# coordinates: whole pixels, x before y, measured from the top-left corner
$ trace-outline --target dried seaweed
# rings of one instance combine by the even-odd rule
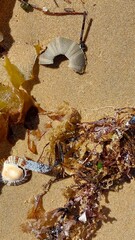
[[[103,208],[100,203],[100,198],[105,189],[110,190],[122,182],[125,178],[132,179],[132,171],[135,167],[135,151],[134,147],[135,143],[135,108],[116,109],[114,117],[106,117],[94,122],[81,122],[79,113],[74,109],[72,109],[67,106],[58,110],[60,111],[53,113],[49,113],[48,115],[52,120],[48,133],[49,143],[46,150],[46,157],[48,158],[48,162],[52,164],[57,160],[57,164],[52,174],[56,177],[55,182],[68,176],[72,176],[74,180],[74,184],[65,190],[65,195],[67,202],[63,207],[47,212],[43,207],[42,200],[45,195],[51,186],[50,181],[46,187],[43,193],[37,196],[32,209],[28,214],[28,221],[23,226],[23,231],[27,232],[31,232],[35,234],[36,238],[41,239],[57,240],[84,239],[90,239],[97,228],[99,222],[106,221],[106,217],[103,213]]]
[[[0,84],[0,130],[1,128],[0,136],[0,141],[7,137],[8,131],[8,130],[11,126],[19,123],[23,123],[27,112],[30,108],[30,107],[35,105],[35,103],[33,99],[25,90],[20,88],[20,87],[23,83],[25,80],[24,76],[22,74],[16,66],[11,63],[9,59],[5,56],[5,67],[9,75],[9,78],[12,84],[12,86],[6,86],[1,83]]]

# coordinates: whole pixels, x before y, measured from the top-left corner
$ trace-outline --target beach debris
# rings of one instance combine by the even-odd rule
[[[34,102],[31,96],[26,93],[25,91],[17,89],[7,86],[0,84],[0,120],[1,118],[0,125],[0,130],[1,128],[0,137],[0,141],[3,141],[7,136],[8,131],[9,127],[24,122],[25,116],[27,112],[32,105],[34,105]]]
[[[83,22],[81,31],[80,40],[80,44],[77,43],[69,39],[62,37],[58,37],[48,44],[47,48],[44,52],[39,55],[39,64],[44,65],[54,64],[54,58],[59,55],[65,55],[69,60],[69,67],[73,69],[76,72],[82,74],[80,73],[84,73],[86,65],[86,57],[84,51],[84,46],[83,35],[85,23],[85,21],[87,13],[85,11],[84,13]]]
[[[87,219],[86,212],[84,212],[79,216],[78,220],[84,223],[88,222],[87,221]]]
[[[64,206],[54,209],[48,212],[44,209],[42,201],[50,188],[50,182],[45,186],[42,194],[36,196],[32,209],[28,212],[27,221],[22,227],[24,232],[33,232],[37,239],[65,239],[70,240],[77,236],[80,239],[90,239],[97,229],[99,223],[108,221],[112,222],[116,219],[110,218],[105,212],[103,207],[100,202],[102,194],[106,191],[119,189],[119,185],[123,183],[126,180],[130,181],[134,175],[135,163],[135,136],[135,123],[134,125],[135,108],[126,108],[116,109],[113,117],[107,116],[96,121],[90,122],[82,122],[78,112],[67,105],[54,113],[50,113],[50,117],[52,121],[49,126],[48,133],[48,137],[49,143],[44,154],[44,158],[47,159],[51,166],[56,161],[61,158],[61,160],[55,169],[55,171],[52,170],[53,176],[55,176],[55,183],[64,178],[71,176],[74,183],[66,188],[64,194],[66,198],[67,202]]]
[[[57,37],[57,38],[52,41],[52,42],[48,44],[47,48],[39,57],[39,64],[44,65],[53,64],[54,62],[54,58],[59,55],[65,55],[69,60],[69,67],[73,69],[74,71],[79,73],[83,73],[85,68],[86,63],[86,59],[85,55],[83,51],[77,43],[69,39],[61,37]]]
[[[67,12],[73,12],[76,11],[72,8],[64,8],[64,11]]]
[[[7,160],[5,160],[2,166],[2,161],[1,164],[2,167],[0,177],[0,182],[5,184],[9,186],[13,186],[20,185],[30,180],[32,172],[37,172],[43,174],[44,174],[48,173],[52,171],[52,167],[42,163],[33,161],[28,159],[24,157],[23,158],[16,156],[9,156]]]
[[[59,107],[56,111],[46,111],[42,113],[41,111],[40,116],[44,116],[43,117],[45,116],[46,120],[44,128],[40,129],[40,125],[38,129],[34,130],[28,130],[28,147],[31,152],[35,153],[35,150],[36,142],[41,140],[42,136],[47,136],[47,140],[46,144],[43,149],[43,150],[48,151],[48,154],[50,154],[50,150],[53,153],[54,157],[50,159],[51,163],[55,163],[58,159],[61,159],[62,153],[62,147],[60,142],[59,141],[59,135],[61,131],[63,136],[63,132],[67,133],[68,135],[68,129],[73,129],[74,130],[75,123],[79,122],[81,118],[80,114],[76,110],[76,109],[70,107],[68,103],[65,102],[64,104]],[[50,146],[50,140],[52,144]]]
[[[45,14],[45,15],[54,16],[60,16],[75,15],[82,15],[85,13],[83,12],[73,11],[69,12],[71,11],[67,12],[63,11],[64,12],[53,12],[49,10],[46,6],[42,7],[42,8],[36,5],[37,4],[28,3],[28,1],[24,0],[17,0],[22,3],[21,4],[20,6],[24,9],[23,10],[27,11],[25,12],[30,12],[35,9],[36,10],[37,10]],[[56,1],[55,2],[55,6],[56,4],[58,8],[58,5]]]
[[[30,180],[31,176],[31,171],[27,170],[25,167],[25,159],[13,156],[9,156],[7,160],[5,161],[4,161],[0,176],[0,182],[5,184],[9,186],[16,186],[24,183]]]
[[[12,84],[15,88],[19,89],[19,88],[25,81],[25,80],[24,76],[16,66],[10,62],[10,60],[6,55],[5,60],[5,64],[4,66],[9,76],[10,80]]]
[[[35,102],[34,100],[24,89],[20,88],[24,82],[25,80],[23,75],[15,65],[11,63],[9,59],[6,56],[5,61],[5,67],[9,75],[9,78],[11,82],[12,86],[6,86],[1,83],[0,84],[0,130],[1,128],[0,137],[0,141],[2,141],[6,138],[8,134],[8,130],[14,125],[22,123],[24,123],[25,119],[25,117],[29,109],[33,106],[37,107]]]
[[[71,4],[73,2],[70,0],[64,0],[66,3]],[[84,5],[84,1],[82,0],[81,1]]]
[[[50,10],[46,7],[45,6],[41,8],[35,5],[28,3],[28,1],[20,0],[19,0],[24,10],[29,11],[29,6],[33,8],[34,9],[41,11],[46,14],[51,16],[55,16],[74,15],[83,15],[83,22],[81,31],[80,42],[79,44],[75,42],[72,40],[62,37],[58,37],[48,44],[47,48],[44,52],[40,54],[39,59],[39,64],[44,65],[49,65],[54,63],[54,58],[59,55],[65,55],[69,60],[69,67],[73,69],[76,72],[81,74],[84,73],[86,65],[86,57],[84,52],[86,49],[85,43],[82,38],[83,37],[85,22],[87,13],[86,11],[82,12],[77,12],[72,8],[66,8],[65,7],[64,12],[50,12]]]
[[[45,164],[37,162],[30,160],[26,159],[28,160],[25,159],[25,168],[32,171],[44,174],[47,173],[51,172],[52,171],[52,167],[49,166]]]
[[[32,4],[30,4],[26,1],[19,1],[21,2],[20,7],[27,12],[29,12],[33,10],[33,7],[30,5]]]
[[[56,0],[53,0],[57,8],[58,6],[59,8],[59,6]]]

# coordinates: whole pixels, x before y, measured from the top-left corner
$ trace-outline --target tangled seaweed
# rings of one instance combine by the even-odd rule
[[[66,106],[65,108],[60,108],[56,113],[48,113],[48,115],[51,120],[49,124],[46,124],[46,134],[48,134],[49,142],[46,148],[46,156],[50,165],[52,165],[57,161],[57,165],[52,173],[55,178],[46,185],[42,194],[36,196],[34,204],[27,217],[27,223],[22,225],[23,231],[34,233],[37,239],[61,240],[80,239],[90,239],[92,235],[96,230],[100,222],[106,221],[106,217],[100,204],[100,198],[105,189],[110,190],[120,183],[126,178],[131,179],[133,175],[133,171],[135,167],[135,112],[135,108],[116,109],[114,117],[106,117],[94,122],[81,122],[81,117],[77,111]],[[42,199],[49,190],[53,183],[68,176],[72,176],[74,183],[72,186],[66,188],[65,195],[67,202],[64,207],[58,208],[48,212],[43,208]]]

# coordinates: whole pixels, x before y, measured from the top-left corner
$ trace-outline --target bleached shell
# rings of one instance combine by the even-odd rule
[[[1,172],[0,181],[0,182],[4,182],[3,183],[8,185],[9,186],[13,186],[22,184],[26,182],[30,179],[31,175],[31,172],[25,168],[26,163],[25,160],[25,159],[19,157],[13,156],[11,156],[4,162],[3,167]]]
[[[75,72],[82,73],[84,72],[86,64],[86,58],[84,53],[79,44],[69,39],[67,39],[62,37],[58,37],[48,44],[47,48],[44,52],[40,54],[39,59],[39,64],[46,65],[55,63],[54,62],[54,58],[59,55],[65,55],[69,60],[69,67],[73,69]]]
[[[83,212],[78,219],[80,221],[84,223],[88,222],[87,221],[86,212]]]

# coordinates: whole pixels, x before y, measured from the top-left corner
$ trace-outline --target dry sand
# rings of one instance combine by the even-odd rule
[[[85,4],[83,5],[80,0],[71,0],[72,4],[69,5],[62,0],[57,0],[59,7],[58,9],[53,0],[33,0],[33,2],[46,7],[53,11],[59,11],[66,7],[72,7],[76,10],[81,11],[88,10],[88,17],[86,27],[90,18],[94,19],[86,41],[88,47],[87,56],[88,63],[85,74],[79,75],[72,71],[68,66],[68,61],[63,61],[58,68],[49,68],[40,66],[39,71],[39,77],[33,86],[27,86],[28,90],[32,89],[32,94],[41,105],[48,110],[53,110],[65,101],[80,111],[82,116],[83,120],[92,120],[97,119],[113,112],[113,108],[128,106],[134,106],[135,84],[134,85],[135,69],[134,59],[135,53],[135,2],[132,0],[115,0],[111,1],[105,0],[84,0]],[[13,0],[0,0],[0,30],[4,35],[4,40],[3,45],[9,49],[9,53],[10,60],[18,66],[24,74],[28,75],[34,59],[35,55],[33,47],[38,41],[45,47],[49,42],[57,36],[61,36],[66,37],[78,42],[82,20],[81,16],[52,17],[43,15],[41,12],[35,11],[27,13],[20,8],[20,2]],[[28,183],[17,187],[4,187],[0,196],[0,240],[35,240],[34,236],[25,234],[21,231],[20,224],[26,220],[27,210],[30,208],[29,199],[42,190],[42,185],[47,181],[48,177],[38,174],[33,174],[32,180]],[[110,216],[116,218],[114,222],[104,224],[93,239],[98,240],[133,240],[135,233],[135,185],[133,180],[130,184],[125,184],[123,188],[119,193],[109,193],[109,202],[107,205],[111,210]],[[13,148],[7,143],[0,145],[1,157],[11,154],[22,156],[26,155],[32,157],[27,148],[27,144],[24,139],[20,139]],[[64,202],[62,196],[62,190],[68,183],[62,182],[56,187],[54,187],[45,199],[44,205],[50,210],[50,206],[59,206],[59,202]],[[7,75],[3,66],[4,59],[0,58],[0,69],[1,81],[5,84],[9,84]],[[39,156],[32,156],[35,160]]]

